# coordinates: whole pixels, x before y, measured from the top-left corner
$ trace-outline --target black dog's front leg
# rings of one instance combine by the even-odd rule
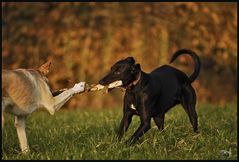
[[[150,119],[147,121],[143,121],[145,122],[141,123],[139,127],[133,135],[128,141],[129,144],[133,144],[145,133],[150,129]]]
[[[121,121],[118,133],[118,140],[121,140],[122,137],[127,130],[132,120],[132,116],[135,114],[135,110],[132,110],[130,107],[131,104],[135,103],[135,98],[134,94],[128,91],[126,91],[124,98],[123,113],[123,117]]]
[[[147,117],[145,113],[143,116],[140,116],[141,123],[139,127],[133,135],[127,142],[127,143],[132,144],[133,144],[145,133],[150,129],[150,118],[147,114]]]
[[[123,117],[121,121],[118,133],[118,140],[122,140],[120,139],[122,138],[124,134],[127,130],[132,120],[133,113],[129,111],[127,113],[126,111],[123,115]]]

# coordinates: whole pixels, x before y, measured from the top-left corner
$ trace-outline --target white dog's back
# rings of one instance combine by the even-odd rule
[[[42,77],[37,71],[24,69],[17,69],[15,70],[2,70],[2,92],[3,110],[1,111],[4,111],[12,113],[16,115],[26,115],[33,112],[35,107],[39,107],[41,103],[42,99],[41,90],[40,88],[44,88],[48,89],[49,92],[49,88],[47,84]]]

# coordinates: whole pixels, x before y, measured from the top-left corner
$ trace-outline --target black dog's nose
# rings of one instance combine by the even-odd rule
[[[100,79],[99,84],[103,85],[104,83],[102,79],[101,81]]]

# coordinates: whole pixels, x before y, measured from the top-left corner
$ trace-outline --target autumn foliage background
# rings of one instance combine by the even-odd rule
[[[202,65],[200,74],[198,78],[193,84],[195,88],[199,102],[209,102],[222,104],[236,100],[237,90],[237,3],[218,3],[212,2],[208,3],[194,2],[150,2],[145,3],[115,2],[111,3],[81,2],[48,2],[44,3],[36,2],[20,3],[6,2],[2,4],[2,68],[6,69],[25,68],[37,68],[49,59],[53,59],[53,69],[48,75],[52,89],[59,89],[73,86],[75,82],[85,81],[90,84],[97,83],[108,71],[113,63],[121,59],[132,55],[146,73],[161,65],[168,64],[171,57],[174,52],[179,49],[184,48],[192,49],[200,56]],[[122,106],[123,93],[119,90],[115,89],[111,93],[95,92],[77,95],[69,101],[65,107],[72,108],[86,108],[93,109],[110,108]],[[190,57],[182,56],[172,65],[182,70],[188,74],[192,73],[194,65]]]

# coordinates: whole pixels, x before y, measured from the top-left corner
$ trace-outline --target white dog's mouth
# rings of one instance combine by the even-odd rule
[[[109,88],[110,89],[111,89],[122,86],[123,84],[124,83],[120,80],[118,80],[116,81],[111,83],[105,86],[104,86],[100,84],[95,85],[94,87],[90,88],[90,91],[96,91],[104,89],[105,89],[107,93]]]

